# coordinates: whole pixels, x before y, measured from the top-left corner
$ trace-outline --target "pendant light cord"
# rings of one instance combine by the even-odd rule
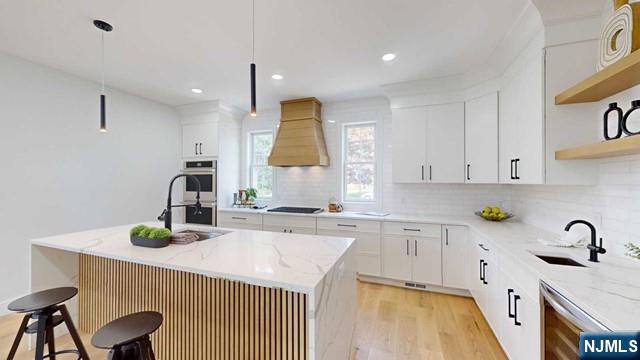
[[[252,0],[252,63],[255,63],[255,0]]]
[[[105,56],[104,37],[104,31],[101,31],[102,54],[102,74],[101,72],[102,79],[102,93],[104,96],[105,90]]]

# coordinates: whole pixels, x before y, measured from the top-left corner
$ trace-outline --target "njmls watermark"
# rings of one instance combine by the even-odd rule
[[[584,332],[580,334],[580,360],[586,360],[609,359],[613,360],[618,359],[631,359],[640,360],[640,332]]]

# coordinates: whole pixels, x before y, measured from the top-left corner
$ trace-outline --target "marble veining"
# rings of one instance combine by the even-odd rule
[[[303,216],[325,217],[366,220],[382,222],[403,222],[424,223],[466,226],[492,241],[499,250],[500,256],[506,256],[539,280],[543,280],[589,314],[613,330],[636,330],[640,328],[640,261],[622,257],[609,253],[600,256],[600,263],[592,263],[587,261],[589,253],[586,248],[570,249],[544,246],[537,241],[538,238],[558,238],[563,229],[555,233],[527,224],[512,220],[500,223],[489,222],[474,216],[442,216],[393,213],[385,217],[372,217],[349,212],[339,213],[325,213],[311,215],[298,215]],[[588,266],[587,268],[576,268],[548,264],[536,257],[533,253],[549,253],[568,256]],[[224,209],[220,211],[246,212],[257,212],[250,209]],[[605,249],[609,245],[605,237],[604,242]],[[539,289],[531,289],[537,294]],[[261,214],[266,210],[259,210]]]
[[[289,290],[307,293],[314,291],[316,287],[347,250],[353,246],[355,240],[348,238],[342,238],[243,230],[232,230],[228,233],[218,237],[186,245],[173,245],[159,249],[153,249],[133,246],[129,240],[128,230],[134,225],[126,225],[112,228],[93,230],[32,240],[32,245],[54,248],[71,252],[88,254],[121,260],[191,272],[241,281],[260,286],[278,287]],[[179,231],[186,228],[207,231],[214,228],[203,226],[174,225],[174,231]],[[154,226],[161,226],[156,222],[147,224]]]

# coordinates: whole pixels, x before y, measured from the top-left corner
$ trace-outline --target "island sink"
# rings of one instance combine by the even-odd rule
[[[542,255],[534,254],[535,256],[549,264],[556,265],[570,266],[579,267],[586,267],[586,266],[568,257],[558,256]]]
[[[198,240],[196,241],[201,241],[210,239],[214,238],[230,233],[229,231],[203,232],[205,231],[190,230],[186,229],[188,230],[184,230],[176,232],[177,233],[192,233],[198,235]]]

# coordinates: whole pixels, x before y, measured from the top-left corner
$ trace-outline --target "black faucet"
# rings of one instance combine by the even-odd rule
[[[589,227],[591,234],[591,243],[587,247],[590,251],[589,261],[594,262],[598,262],[598,254],[605,254],[607,250],[602,247],[603,238],[600,238],[600,243],[598,247],[596,240],[596,230],[594,226],[590,222],[583,220],[574,220],[570,222],[565,226],[565,231],[569,231],[572,226],[576,224],[583,224]]]
[[[164,220],[164,224],[167,229],[172,230],[172,213],[171,209],[174,207],[195,207],[195,215],[202,214],[201,208],[200,195],[201,185],[197,177],[189,174],[178,174],[171,179],[169,187],[167,203],[167,207],[163,210],[162,214],[158,216],[158,220]],[[181,177],[185,177],[194,181],[196,185],[197,192],[196,197],[196,203],[192,205],[172,205],[172,188],[174,183],[176,179]]]

